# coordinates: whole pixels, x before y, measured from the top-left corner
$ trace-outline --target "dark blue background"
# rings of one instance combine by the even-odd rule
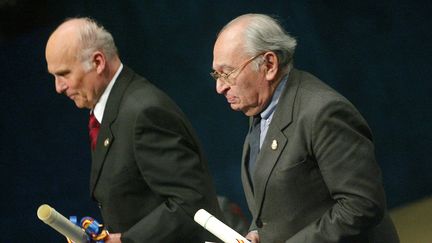
[[[231,111],[224,98],[215,94],[215,83],[208,74],[212,63],[212,48],[217,31],[231,19],[243,13],[256,12],[279,15],[285,28],[299,40],[295,59],[296,67],[309,71],[338,90],[354,103],[367,120],[374,133],[377,158],[382,168],[390,208],[430,195],[432,191],[432,165],[429,154],[432,143],[431,113],[432,39],[432,4],[430,0],[404,1],[286,1],[152,1],[78,0],[67,2],[48,0],[35,1],[25,0],[20,1],[2,0],[0,4],[0,129],[1,133],[0,156],[1,199],[0,204],[0,242],[63,242],[61,236],[37,219],[36,210],[41,203],[48,203],[65,215],[89,216],[100,217],[93,202],[89,199],[88,184],[90,159],[86,126],[88,111],[76,109],[71,101],[55,93],[53,79],[47,74],[44,56],[45,43],[50,33],[64,18],[74,16],[93,16],[113,33],[124,63],[153,82],[172,97],[187,114],[197,131],[205,148],[218,192],[238,203],[247,211],[241,187],[239,165],[243,140],[247,127],[247,119],[243,114]]]

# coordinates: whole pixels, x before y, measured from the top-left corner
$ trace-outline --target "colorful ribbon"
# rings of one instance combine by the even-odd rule
[[[94,218],[88,217],[87,216],[82,218],[79,224],[78,225],[77,217],[75,216],[70,216],[69,220],[73,223],[79,226],[85,231],[88,236],[88,242],[91,243],[104,243],[106,239],[107,239],[109,234],[107,230],[105,229],[104,229],[103,225],[98,223]],[[69,239],[67,239],[68,243],[74,243]]]

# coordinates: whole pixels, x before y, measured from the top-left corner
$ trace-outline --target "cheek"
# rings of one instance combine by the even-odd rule
[[[249,103],[252,98],[253,100],[254,87],[253,87],[249,85],[245,84],[243,85],[237,86],[235,90],[236,95],[237,95],[242,102],[242,103],[246,102]]]
[[[84,93],[88,92],[89,87],[87,87],[89,82],[85,82],[85,80],[81,77],[77,78],[76,78],[73,80],[74,88],[79,91],[83,93],[84,91]]]
[[[74,77],[69,77],[67,80],[67,81],[69,88],[76,89],[77,89],[79,85],[78,86],[78,82],[76,78]]]

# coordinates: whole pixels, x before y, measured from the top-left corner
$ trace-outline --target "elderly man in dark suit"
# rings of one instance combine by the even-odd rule
[[[219,94],[224,95],[233,110],[240,111],[250,117],[250,131],[246,137],[242,157],[242,180],[247,202],[253,218],[247,237],[254,242],[275,243],[374,242],[391,243],[398,242],[398,237],[386,210],[385,195],[381,179],[381,173],[375,158],[371,132],[366,122],[356,109],[348,100],[312,75],[306,72],[293,68],[293,56],[296,44],[296,40],[286,33],[277,21],[269,16],[258,14],[246,14],[235,19],[226,25],[219,34],[214,47],[213,71],[212,75],[216,80],[216,89]]]
[[[220,218],[221,216],[214,189],[198,139],[186,117],[171,99],[149,82],[121,63],[111,34],[91,19],[87,18],[77,18],[68,20],[60,25],[49,38],[46,48],[46,58],[49,72],[55,77],[55,86],[58,93],[64,94],[74,101],[77,107],[91,109],[91,130],[92,162],[90,186],[91,195],[100,207],[104,223],[111,233],[107,242],[203,242],[211,239],[210,234],[193,221],[193,215],[198,209],[203,208]]]

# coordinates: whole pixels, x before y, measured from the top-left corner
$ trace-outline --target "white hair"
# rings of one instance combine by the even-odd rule
[[[293,57],[297,43],[295,38],[291,36],[284,30],[279,21],[272,17],[262,14],[246,14],[238,17],[228,23],[221,31],[222,32],[230,26],[240,20],[247,19],[246,26],[244,32],[245,43],[244,44],[245,52],[251,56],[257,55],[264,52],[271,51],[276,54],[279,62],[279,67],[291,69],[293,64]],[[254,68],[257,70],[259,66],[262,62],[264,58],[258,58],[253,62],[255,63]]]
[[[79,42],[79,52],[77,55],[78,59],[82,62],[85,70],[88,71],[92,68],[92,62],[91,58],[92,54],[96,51],[101,51],[106,56],[107,60],[111,60],[118,55],[118,51],[113,38],[111,34],[101,25],[91,18],[86,17],[84,18],[75,18],[78,20],[83,20],[84,24],[79,27],[78,44]]]

